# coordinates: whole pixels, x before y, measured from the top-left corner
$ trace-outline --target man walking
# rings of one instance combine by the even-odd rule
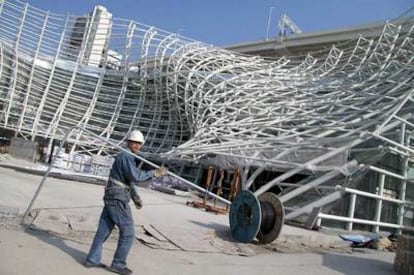
[[[127,267],[126,260],[135,238],[135,234],[134,223],[128,202],[132,199],[137,209],[142,208],[143,204],[141,199],[133,182],[145,181],[153,177],[160,177],[167,174],[167,168],[161,167],[154,170],[144,171],[136,168],[135,158],[131,155],[123,151],[116,157],[111,169],[104,196],[104,207],[99,222],[98,228],[86,260],[84,264],[87,267],[107,267],[101,261],[103,243],[104,243],[111,233],[115,225],[119,228],[119,239],[112,263],[108,269],[113,272],[124,275],[132,274],[132,270]],[[144,143],[144,138],[142,133],[138,130],[134,130],[128,136],[128,147],[129,151],[135,154],[140,150]]]

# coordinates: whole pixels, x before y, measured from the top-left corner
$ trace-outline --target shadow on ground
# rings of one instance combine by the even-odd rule
[[[87,254],[66,244],[65,240],[66,241],[69,241],[74,242],[74,240],[65,238],[63,237],[50,234],[48,232],[37,230],[32,229],[28,227],[23,231],[28,234],[37,238],[42,241],[59,249],[66,253],[73,258],[80,264],[82,265],[86,258]]]
[[[323,265],[341,273],[341,274],[358,275],[374,274],[379,275],[386,275],[395,274],[393,268],[393,264],[382,260],[374,259],[368,259],[357,254],[353,255],[327,254],[323,255]],[[367,274],[367,269],[369,271]]]

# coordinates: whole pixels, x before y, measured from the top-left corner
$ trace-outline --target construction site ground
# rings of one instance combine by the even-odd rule
[[[135,274],[238,274],[344,274],[394,274],[393,265],[395,253],[368,249],[352,249],[349,243],[341,240],[335,232],[327,230],[320,232],[284,225],[280,236],[272,244],[262,245],[256,243],[242,244],[236,242],[231,238],[228,215],[216,214],[186,205],[193,197],[176,196],[140,187],[141,196],[145,202],[142,210],[133,210],[137,234],[137,239],[128,258],[128,264]],[[0,274],[111,274],[106,269],[87,269],[82,264],[88,252],[102,207],[103,186],[74,180],[51,178],[47,179],[24,225],[20,225],[21,219],[42,179],[37,168],[15,160],[5,160],[0,162]],[[118,232],[114,231],[112,237],[104,244],[103,263],[109,265],[116,246]]]

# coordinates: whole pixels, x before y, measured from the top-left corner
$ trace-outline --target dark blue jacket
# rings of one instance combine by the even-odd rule
[[[133,182],[138,182],[145,181],[154,177],[153,171],[147,171],[141,170],[136,167],[136,159],[134,156],[122,151],[117,155],[111,168],[109,177],[107,185],[105,189],[104,201],[115,200],[120,200],[128,203],[131,197],[135,201],[140,199]]]

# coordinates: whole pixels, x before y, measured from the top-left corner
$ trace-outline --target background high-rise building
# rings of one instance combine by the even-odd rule
[[[102,64],[105,53],[107,51],[111,29],[112,14],[103,6],[95,6],[94,10],[88,16],[78,17],[74,21],[70,37],[68,56],[69,60],[75,61],[79,60],[81,64],[89,66],[98,66]]]

